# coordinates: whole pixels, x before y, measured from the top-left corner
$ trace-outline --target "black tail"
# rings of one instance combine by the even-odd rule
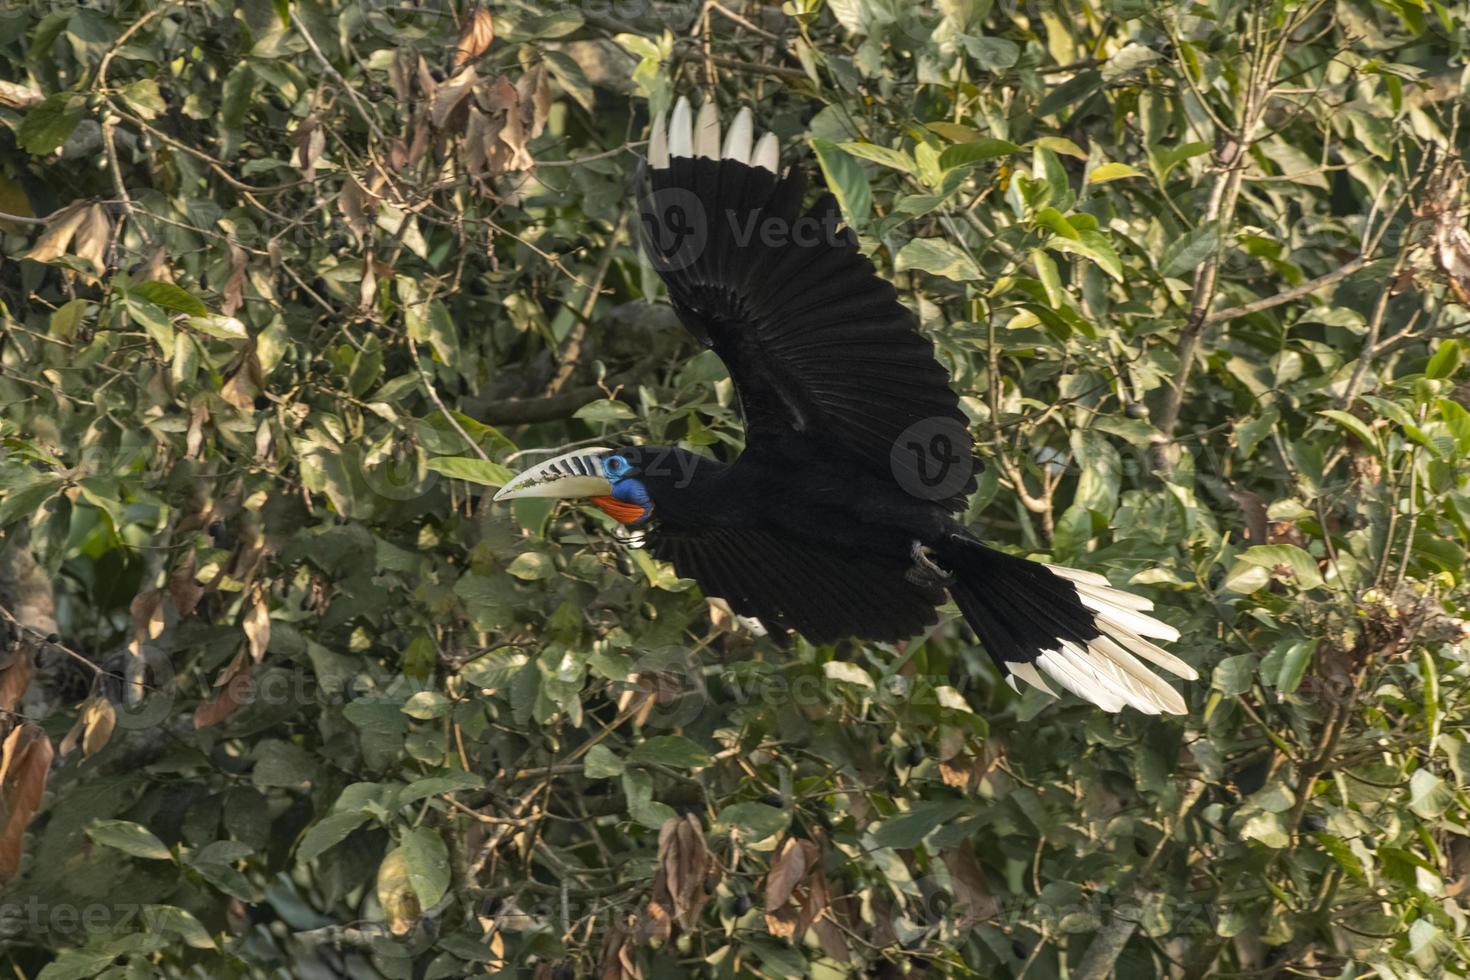
[[[1079,696],[1113,712],[1128,704],[1147,713],[1183,713],[1188,709],[1179,693],[1140,662],[1140,657],[1181,677],[1195,679],[1195,670],[1144,637],[1178,640],[1178,631],[1145,613],[1153,608],[1150,600],[1113,588],[1102,575],[1030,561],[992,550],[967,534],[955,534],[939,555],[939,562],[955,573],[950,592],[970,627],[1014,688],[1017,677],[1051,694],[1043,675]]]

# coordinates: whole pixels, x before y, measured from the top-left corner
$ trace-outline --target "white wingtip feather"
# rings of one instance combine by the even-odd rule
[[[722,157],[744,163],[748,163],[751,157],[753,134],[753,114],[749,107],[742,107],[733,119],[726,135]]]
[[[1013,680],[1018,677],[1052,697],[1056,697],[1055,692],[1048,686],[1040,673],[1031,662],[1006,662],[1009,673],[1007,680],[1012,682],[1012,688],[1020,692]]]
[[[718,111],[714,101],[705,101],[699,112],[694,132],[694,154],[698,157],[717,159],[720,154],[720,121]]]
[[[751,155],[750,162],[752,166],[763,168],[773,173],[777,173],[779,165],[779,145],[774,133],[766,132],[757,142]]]
[[[669,123],[667,144],[670,157],[689,157],[693,155],[691,108],[687,98],[681,96],[676,103]]]
[[[669,165],[667,112],[661,110],[655,117],[651,128],[648,149],[648,159],[651,166],[656,169],[666,169]]]

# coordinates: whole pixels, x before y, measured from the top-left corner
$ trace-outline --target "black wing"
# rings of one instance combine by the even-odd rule
[[[869,470],[892,478],[906,490],[958,511],[975,487],[968,422],[929,341],[916,330],[915,318],[860,250],[831,193],[823,193],[809,210],[802,211],[804,180],[799,170],[777,179],[774,140],[769,135],[750,153],[748,113],[738,117],[721,151],[717,120],[707,105],[691,138],[687,103],[677,110],[665,136],[656,120],[640,210],[645,250],[669,289],[673,306],[684,325],[723,359],[738,390],[749,446],[799,433],[839,445]],[[934,493],[936,456],[964,462],[964,482]]]
[[[915,583],[906,576],[907,564],[864,553],[825,548],[757,530],[660,524],[648,533],[648,550],[658,559],[671,562],[680,576],[696,580],[706,596],[723,598],[738,615],[756,618],[769,630],[795,629],[816,645],[847,637],[890,642],[911,637],[937,621],[936,606],[946,598],[942,589]]]

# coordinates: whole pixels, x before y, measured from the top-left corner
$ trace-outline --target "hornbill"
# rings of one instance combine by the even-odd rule
[[[643,249],[665,283],[680,322],[724,361],[737,392],[745,427],[746,447],[732,464],[672,447],[585,448],[561,455],[519,473],[494,496],[499,501],[522,497],[585,498],[623,524],[641,528],[650,553],[767,630],[799,632],[816,644],[851,637],[896,642],[933,624],[947,592],[1014,689],[1017,677],[1051,694],[1047,679],[1107,710],[1185,713],[1185,700],[1142,661],[1193,680],[1196,670],[1150,640],[1177,640],[1178,630],[1148,615],[1150,601],[1115,588],[1100,574],[1020,559],[986,547],[955,518],[976,486],[968,422],[929,341],[860,248],[830,191],[803,210],[804,180],[798,167],[781,174],[775,134],[754,138],[752,111],[742,107],[721,139],[720,117],[711,101],[695,113],[682,97],[669,115],[656,117],[638,183]]]

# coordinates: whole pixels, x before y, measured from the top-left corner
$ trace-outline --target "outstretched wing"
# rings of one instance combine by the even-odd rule
[[[721,527],[689,527],[665,523],[648,531],[647,547],[656,558],[671,562],[679,575],[696,581],[706,596],[723,598],[737,614],[758,619],[769,630],[795,629],[815,644],[829,643],[845,637],[892,642],[911,637],[937,621],[936,606],[945,600],[943,589],[914,582],[906,575],[907,565],[866,553],[831,549],[753,529]]]
[[[751,447],[797,433],[839,445],[869,470],[890,477],[910,493],[958,510],[975,487],[968,424],[929,340],[916,331],[915,316],[898,301],[896,291],[863,256],[832,195],[824,192],[809,210],[803,210],[804,179],[797,169],[778,179],[777,146],[772,133],[753,144],[750,110],[740,110],[723,142],[713,104],[706,104],[694,123],[687,101],[680,99],[666,128],[662,116],[654,122],[640,211],[645,250],[668,287],[675,311],[688,329],[723,359],[737,388]]]

